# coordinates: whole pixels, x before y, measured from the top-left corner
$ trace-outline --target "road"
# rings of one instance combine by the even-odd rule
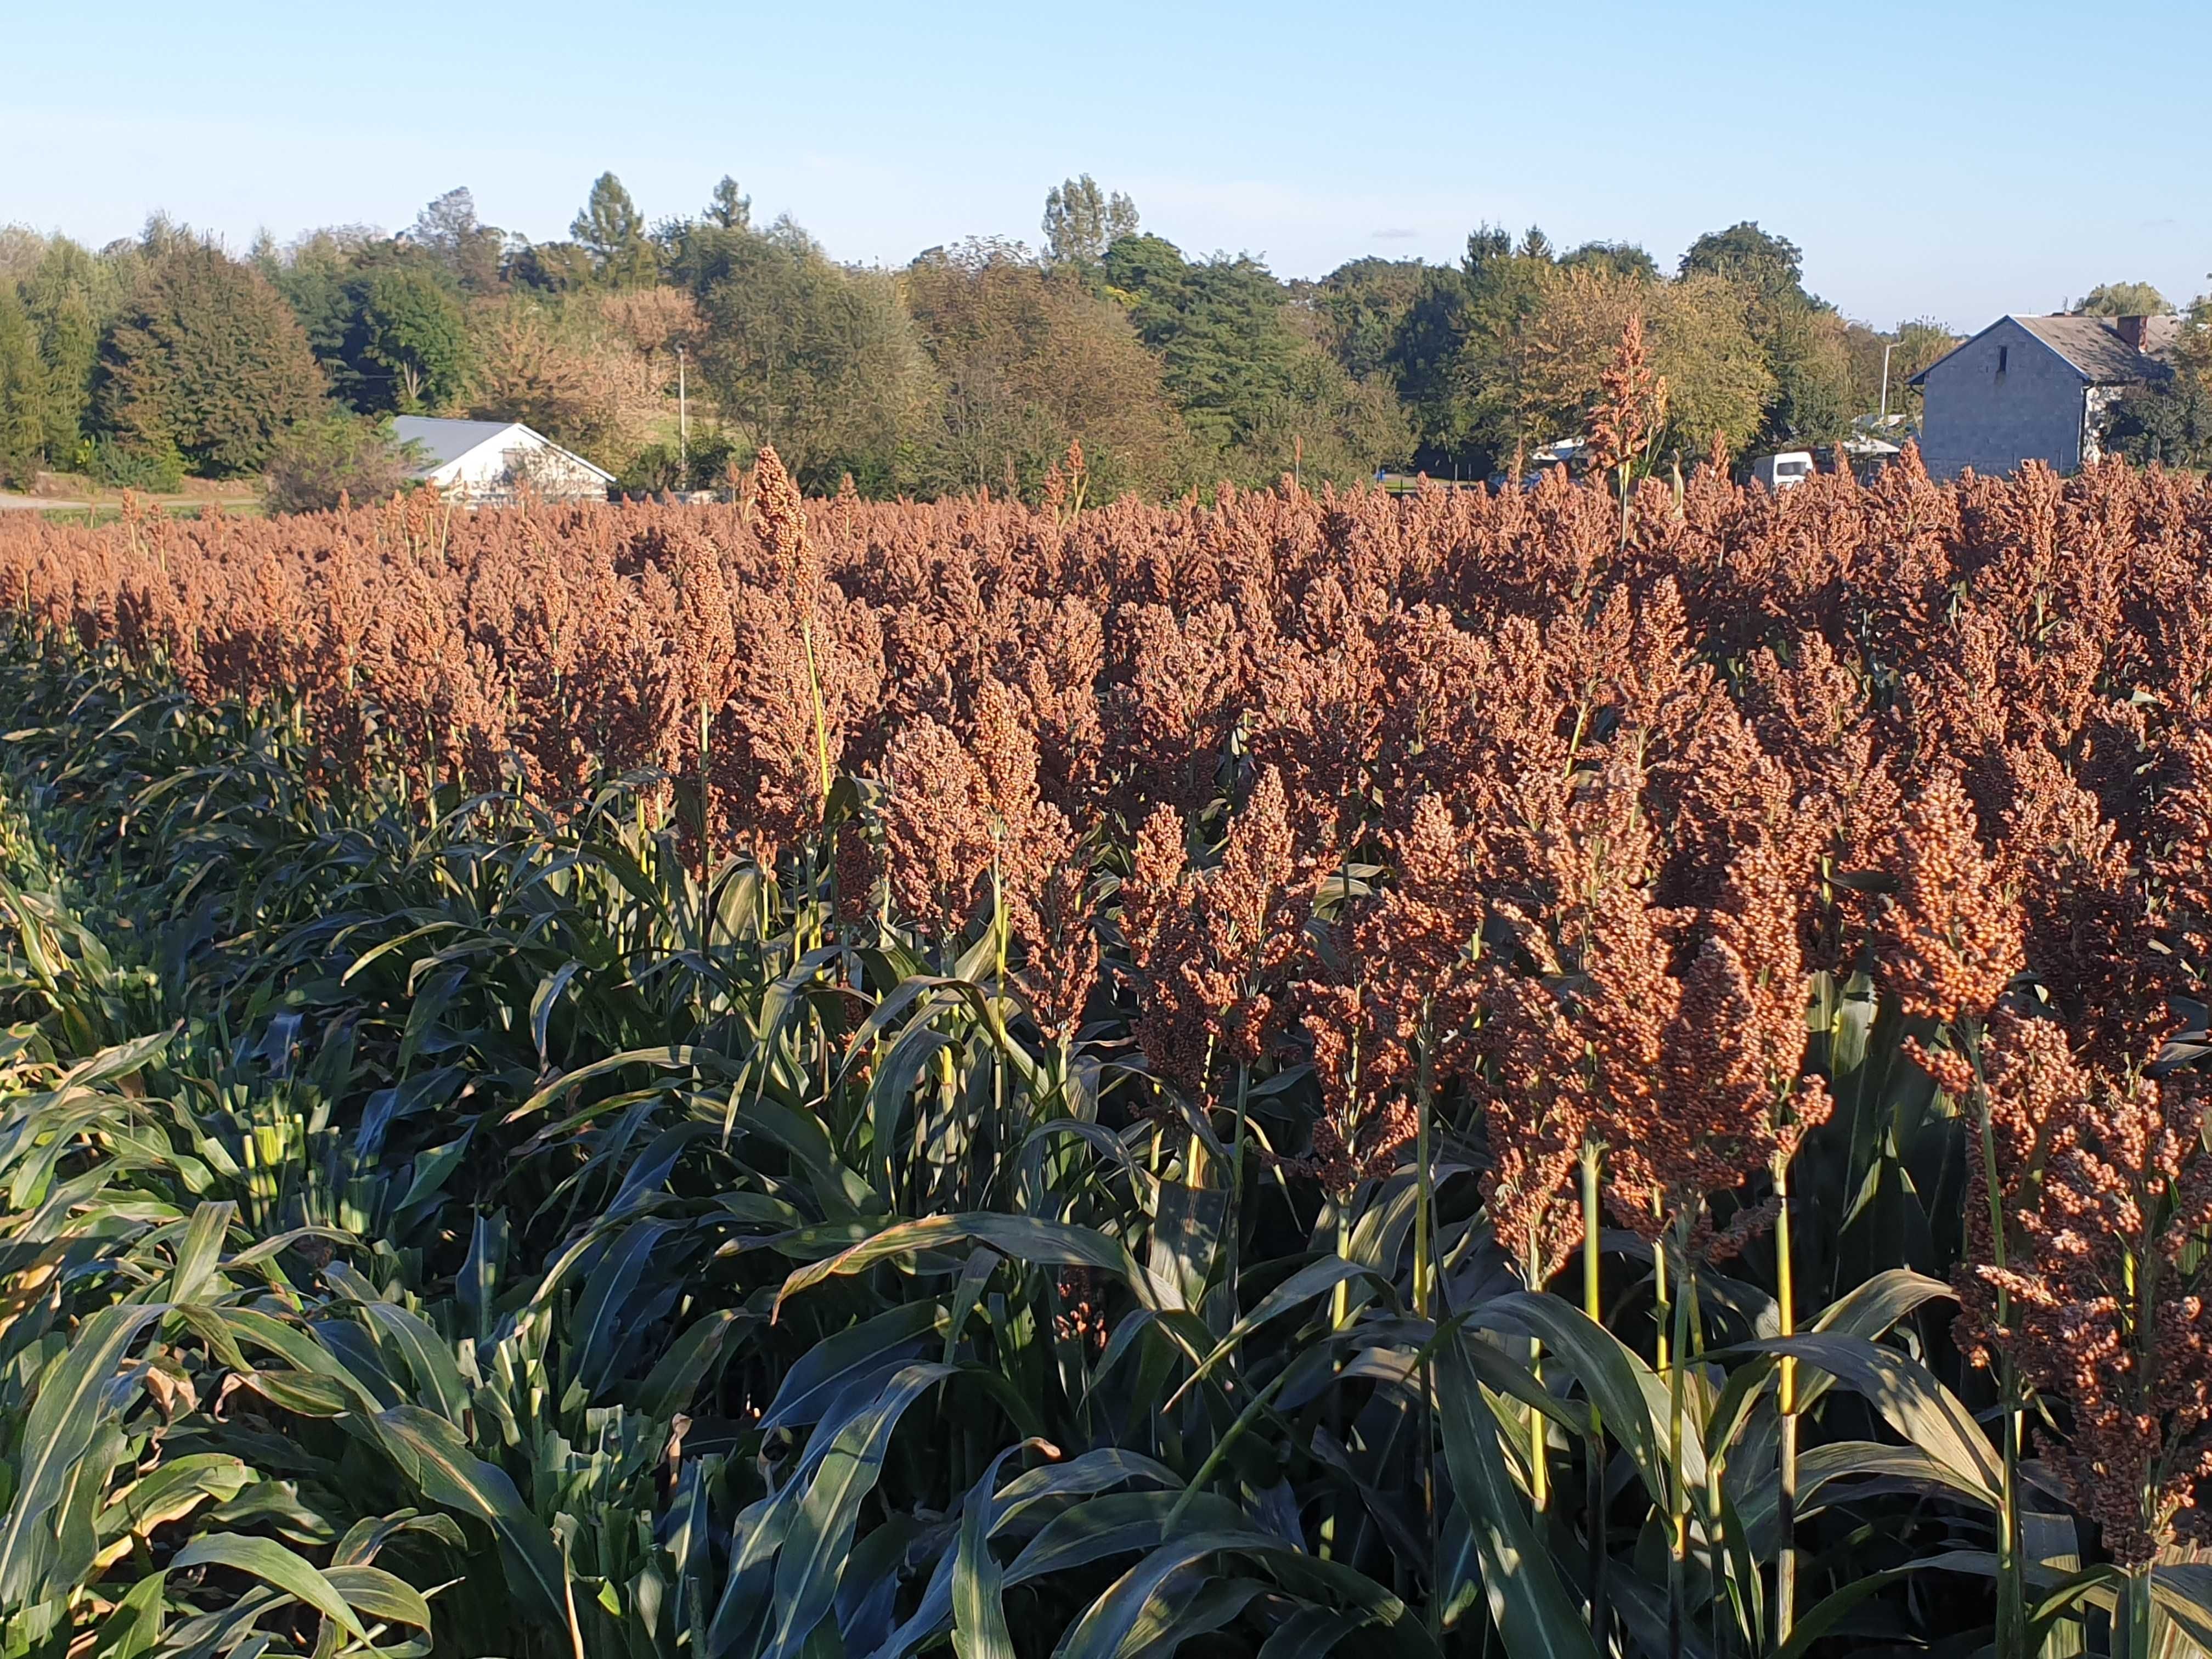
[[[96,503],[79,499],[51,498],[0,493],[0,511],[73,512],[82,513],[97,507],[106,512],[119,509],[123,500],[118,495]],[[204,496],[165,496],[141,497],[151,506],[170,514],[191,511],[212,505],[228,512],[250,509],[258,504],[255,498],[242,496],[207,497]]]

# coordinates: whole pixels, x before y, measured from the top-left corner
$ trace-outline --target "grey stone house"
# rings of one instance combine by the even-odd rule
[[[2068,473],[2098,459],[2104,421],[2112,401],[2129,389],[2163,378],[2170,372],[2161,358],[2179,337],[2182,320],[2174,317],[2105,317],[2062,314],[2002,318],[1916,375],[1909,382],[1923,390],[1921,455],[1930,475],[1947,479],[1971,466],[1977,473],[2002,475],[2033,459]]]

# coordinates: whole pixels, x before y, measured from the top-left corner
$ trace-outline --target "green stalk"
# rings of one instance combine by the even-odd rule
[[[1794,1626],[1796,1565],[1795,1540],[1796,1504],[1798,1482],[1798,1427],[1796,1392],[1796,1360],[1785,1355],[1778,1365],[1778,1408],[1780,1415],[1779,1478],[1777,1514],[1781,1541],[1776,1571],[1775,1641],[1778,1646],[1788,1644]],[[1774,1165],[1775,1193],[1779,1204],[1776,1230],[1779,1334],[1784,1337],[1794,1336],[1794,1284],[1788,1159],[1778,1155]]]
[[[1349,1261],[1352,1230],[1349,1194],[1336,1200],[1335,1252],[1340,1260]],[[1340,1280],[1333,1291],[1331,1308],[1332,1330],[1340,1330],[1346,1324],[1349,1316],[1348,1281]]]
[[[699,709],[699,780],[698,799],[701,869],[702,882],[711,878],[713,865],[710,849],[711,793],[711,712],[703,698]]]
[[[2124,1659],[2153,1659],[2153,1587],[2150,1565],[2147,1564],[2129,1571],[2125,1576],[2114,1635],[2114,1652]]]
[[[1234,1127],[1226,1225],[1228,1256],[1226,1278],[1232,1310],[1237,1306],[1237,1296],[1241,1271],[1241,1213],[1249,1105],[1249,1066],[1240,1061],[1237,1070]],[[1417,1218],[1417,1237],[1420,1223]],[[1425,1136],[1425,1120],[1422,1130]]]
[[[1170,1508],[1163,1528],[1170,1535],[1192,1499],[1202,1491],[1215,1475],[1234,1443],[1248,1431],[1292,1376],[1292,1370],[1287,1367],[1257,1393],[1208,1453],[1196,1473]]]
[[[832,771],[828,746],[826,714],[814,647],[810,614],[801,613],[801,632],[808,674],[817,745],[820,793],[825,812],[832,786]]]
[[[1609,1557],[1606,1536],[1604,1431],[1601,1411],[1594,1398],[1589,1401],[1586,1459],[1586,1522],[1589,1551],[1589,1618],[1592,1634],[1601,1653],[1607,1650],[1609,1620],[1607,1601]],[[1594,1324],[1602,1325],[1599,1189],[1601,1152],[1596,1142],[1585,1139],[1581,1153],[1581,1198],[1583,1227],[1583,1250],[1584,1312]]]
[[[1350,1210],[1350,1193],[1337,1200],[1336,1249],[1340,1259],[1349,1261],[1352,1229]],[[1342,1329],[1349,1316],[1348,1281],[1340,1280],[1332,1292],[1332,1330]],[[1347,1097],[1356,1101],[1361,1058],[1355,1020],[1349,1061],[1351,1074]],[[1349,881],[1347,849],[1343,876],[1345,890],[1348,893]]]
[[[1430,1317],[1433,1220],[1431,1061],[1428,1037],[1428,1011],[1425,1006],[1417,1101],[1417,1204],[1415,1221],[1413,1302],[1417,1319]],[[1431,1592],[1428,1608],[1430,1634],[1434,1640],[1441,1638],[1443,1609],[1440,1520],[1436,1504],[1433,1424],[1433,1358],[1425,1344],[1421,1364],[1420,1437],[1424,1512],[1427,1534]]]
[[[992,869],[993,895],[993,929],[995,943],[996,978],[988,1001],[1002,1032],[1004,1019],[1002,999],[1006,981],[1008,935],[1000,856],[994,851]],[[994,1044],[992,1055],[994,1103],[994,1163],[997,1162],[998,1143],[1007,1133],[1006,1122],[1006,1063],[1003,1046]]]
[[[1206,1186],[1208,1171],[1204,1135],[1194,1122],[1189,1130],[1184,1183],[1194,1189]],[[1215,1038],[1209,1034],[1201,1069],[1195,1117],[1210,1129],[1212,1126],[1211,1113],[1212,1066],[1216,1046]]]
[[[578,1616],[574,1593],[574,1577],[570,1559],[570,1548],[568,1535],[563,1532],[560,1537],[562,1577],[562,1588],[565,1619],[574,1659],[586,1659],[586,1650]]]
[[[1429,1037],[1430,1013],[1425,1000],[1417,1085],[1417,1121],[1416,1159],[1417,1203],[1414,1221],[1413,1304],[1417,1318],[1429,1317],[1431,1258],[1433,1252],[1432,1186],[1432,1066]],[[1240,1075],[1239,1130],[1241,1145],[1243,1105]]]
[[[2126,1257],[2126,1288],[2130,1297],[2136,1340],[2136,1375],[2148,1385],[2158,1375],[2155,1335],[2156,1288],[2161,1261],[2155,1248],[2138,1256],[2131,1250]],[[2126,1642],[2115,1647],[2130,1659],[2152,1659],[2153,1605],[2152,1567],[2147,1563],[2128,1573],[2123,1604],[2127,1624]],[[2158,1512],[2159,1471],[2154,1468],[2147,1474],[2139,1495],[2145,1531],[2155,1540],[2160,1532]]]
[[[1580,1190],[1583,1220],[1583,1310],[1592,1322],[1602,1324],[1600,1186],[1601,1148],[1595,1140],[1584,1139],[1580,1158]],[[1594,1430],[1601,1426],[1601,1419],[1593,1401],[1591,1419]]]
[[[1546,1416],[1539,1407],[1529,1406],[1530,1454],[1529,1473],[1532,1510],[1540,1523],[1549,1507],[1548,1436]],[[1524,1278],[1530,1292],[1540,1294],[1544,1289],[1537,1239],[1533,1235],[1529,1242],[1529,1259],[1524,1269]],[[1541,1339],[1531,1338],[1529,1363],[1532,1377],[1540,1388],[1543,1382]]]
[[[436,796],[437,779],[437,758],[434,727],[426,722],[425,735],[426,750],[423,767],[428,818],[430,828],[434,829],[439,822]]]
[[[1998,1538],[1998,1600],[1996,1612],[1996,1650],[2001,1655],[2023,1651],[2027,1625],[2021,1539],[2018,1467],[2021,1460],[2021,1411],[2018,1378],[2012,1359],[2006,1354],[2000,1362],[2002,1462]],[[1960,1030],[1973,1066],[1975,1104],[1990,1226],[1993,1265],[2001,1275],[2008,1270],[2007,1231],[1993,1127],[1979,1048],[1978,1027],[1966,1021]],[[2009,1325],[2009,1297],[2000,1279],[1996,1294],[1996,1315],[1999,1326]]]
[[[1674,1231],[1681,1259],[1678,1266],[1682,1284],[1672,1306],[1673,1340],[1671,1362],[1668,1369],[1668,1407],[1669,1552],[1668,1567],[1668,1644],[1670,1659],[1680,1659],[1684,1653],[1689,1502],[1681,1456],[1685,1380],[1689,1346],[1690,1288],[1687,1262],[1688,1218],[1686,1212],[1677,1221]],[[1658,1246],[1662,1254],[1666,1247],[1663,1239]]]
[[[1728,1549],[1729,1540],[1723,1513],[1724,1457],[1712,1454],[1708,1457],[1705,1501],[1709,1543],[1708,1554],[1713,1588],[1711,1594],[1712,1646],[1718,1659],[1730,1659],[1732,1645],[1727,1623],[1722,1617],[1722,1584],[1726,1583],[1729,1604],[1735,1608],[1745,1632],[1747,1655],[1753,1651],[1755,1640],[1745,1601],[1746,1591],[1756,1597],[1757,1587],[1741,1585],[1735,1574]]]

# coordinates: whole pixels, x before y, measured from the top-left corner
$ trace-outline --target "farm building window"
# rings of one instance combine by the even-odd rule
[[[2001,376],[2007,373],[2008,363],[2008,346],[2000,346],[1997,365],[1997,374]]]

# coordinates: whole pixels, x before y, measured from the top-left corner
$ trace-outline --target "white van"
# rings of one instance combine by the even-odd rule
[[[1800,450],[1779,453],[1759,458],[1752,464],[1751,473],[1753,480],[1766,486],[1770,491],[1777,492],[1796,487],[1815,471],[1814,459],[1810,452]]]

